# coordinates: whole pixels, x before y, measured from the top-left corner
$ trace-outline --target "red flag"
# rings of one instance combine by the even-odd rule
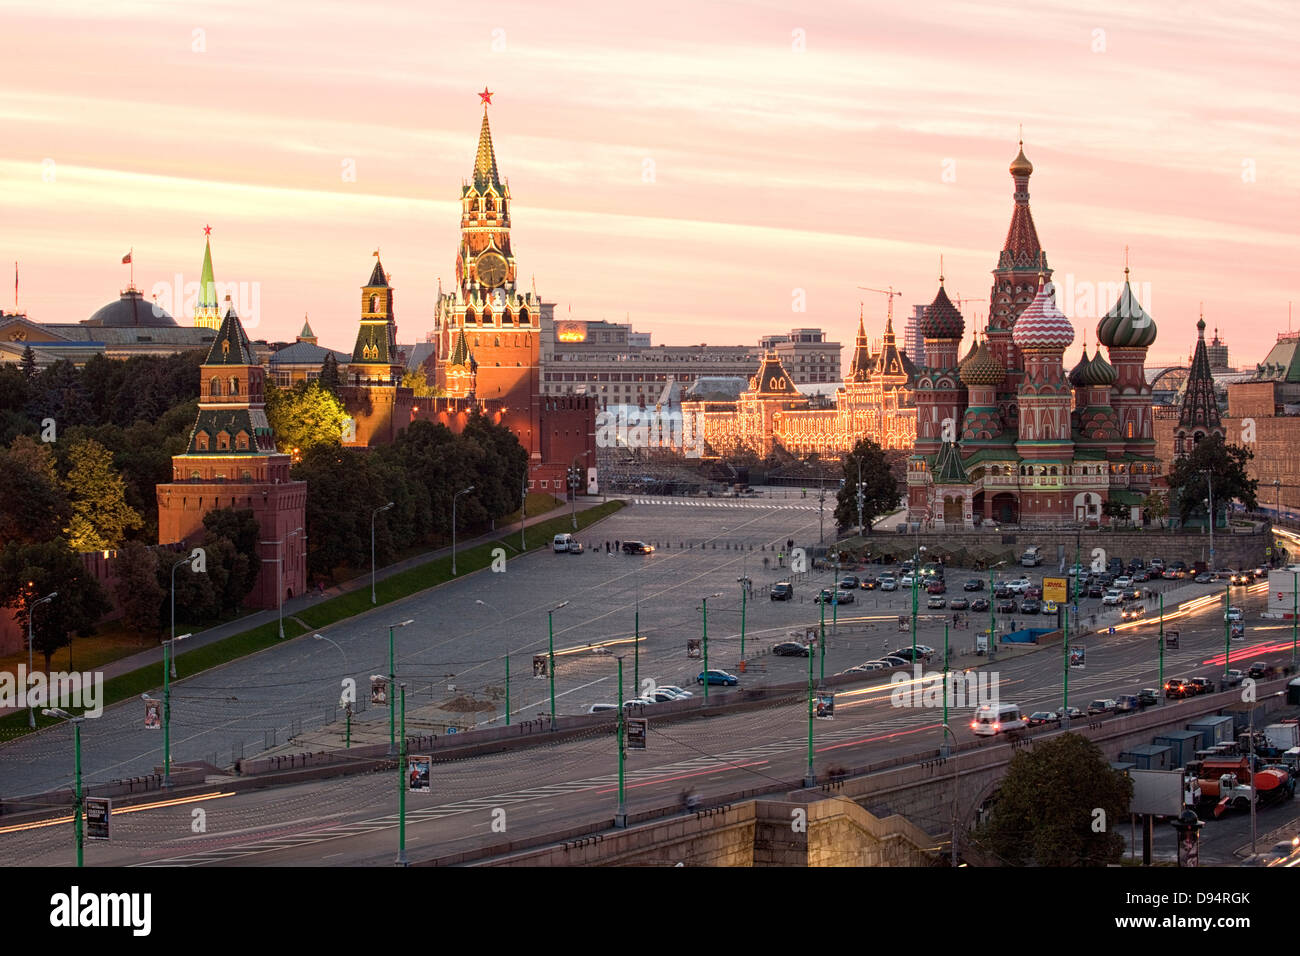
[[[127,253],[122,259],[122,264],[127,264],[132,262],[132,252]]]

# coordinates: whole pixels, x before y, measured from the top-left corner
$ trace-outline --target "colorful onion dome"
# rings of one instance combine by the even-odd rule
[[[1118,374],[1114,367],[1103,357],[1098,346],[1096,353],[1083,374],[1083,382],[1084,386],[1107,387],[1114,385],[1118,378]]]
[[[977,344],[972,352],[959,366],[959,376],[962,383],[968,387],[977,386],[998,386],[1005,380],[1005,369],[990,352],[985,341]]]
[[[1108,348],[1148,348],[1156,339],[1157,329],[1153,320],[1143,309],[1132,292],[1126,267],[1124,288],[1117,303],[1099,322],[1096,329],[1098,340]]]
[[[1069,320],[1056,305],[1052,291],[1044,282],[1044,278],[1040,273],[1040,286],[1035,299],[1028,305],[1015,322],[1012,337],[1013,343],[1022,350],[1053,351],[1063,351],[1074,341],[1074,330]]]
[[[1086,340],[1085,340],[1081,357],[1079,361],[1071,370],[1068,375],[1068,380],[1071,386],[1075,388],[1079,388],[1086,387],[1084,376],[1090,364],[1090,360],[1087,351]]]
[[[960,339],[964,333],[964,318],[947,296],[941,282],[940,289],[930,306],[925,310],[921,323],[922,336],[927,339]]]
[[[1032,164],[1025,155],[1023,149],[1023,142],[1021,140],[1019,153],[1012,162],[1009,168],[1010,173],[1014,176],[1028,176],[1032,174],[1033,170]]]

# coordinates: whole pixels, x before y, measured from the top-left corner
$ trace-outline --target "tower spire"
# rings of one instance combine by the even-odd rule
[[[477,94],[483,99],[484,110],[474,168],[474,186],[481,190],[493,185],[499,193],[501,186],[495,158],[487,109],[492,94],[485,89],[484,93]]]

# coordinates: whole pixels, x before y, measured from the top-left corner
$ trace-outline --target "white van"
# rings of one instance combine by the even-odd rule
[[[553,551],[556,553],[568,552],[573,538],[571,534],[565,533],[554,535],[553,544]]]
[[[1020,564],[1025,567],[1036,567],[1041,565],[1042,561],[1042,548],[1035,546],[1027,549],[1021,557]]]
[[[1027,726],[1027,720],[1022,714],[1018,704],[983,704],[978,707],[970,728],[976,735],[991,736],[999,733],[1023,729]]]

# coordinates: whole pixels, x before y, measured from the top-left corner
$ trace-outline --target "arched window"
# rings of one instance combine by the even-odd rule
[[[465,315],[465,321],[468,323],[475,323],[477,320],[476,313],[473,308],[467,308]]]
[[[498,348],[501,346],[501,338],[499,335],[494,337],[494,346]]]
[[[199,431],[195,437],[195,444],[196,450],[205,451],[209,449],[209,437],[205,431]]]
[[[229,450],[229,440],[230,436],[225,432],[223,431],[218,434],[217,439],[218,450]]]
[[[1130,439],[1134,437],[1134,430],[1132,421],[1129,421],[1127,425],[1127,432],[1126,437]]]
[[[239,379],[235,377],[230,378],[230,386],[229,393],[236,396],[239,395]]]
[[[247,450],[249,446],[249,441],[247,433],[241,430],[236,437],[236,446],[238,450]]]
[[[219,378],[213,377],[209,384],[210,394],[214,396],[221,396],[221,391]]]
[[[379,310],[379,296],[376,294],[372,294],[370,298],[370,306],[369,311],[376,314]]]
[[[190,474],[190,479],[196,481],[201,479],[201,473],[197,470],[192,470]]]

